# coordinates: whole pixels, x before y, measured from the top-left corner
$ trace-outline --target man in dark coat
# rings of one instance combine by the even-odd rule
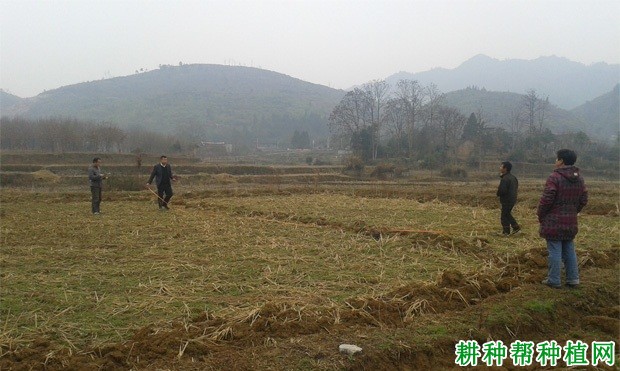
[[[172,181],[176,181],[176,177],[172,173],[171,167],[168,163],[167,156],[162,155],[160,158],[160,163],[155,165],[154,166],[147,184],[148,187],[152,182],[154,178],[157,186],[158,201],[160,210],[169,210],[168,203],[173,195],[171,183]]]
[[[563,261],[566,272],[566,284],[570,287],[575,287],[579,285],[579,279],[578,264],[573,240],[578,231],[577,215],[587,203],[588,197],[586,186],[578,168],[574,166],[577,156],[574,151],[567,149],[562,149],[557,152],[554,172],[547,179],[543,193],[538,205],[537,214],[540,225],[540,236],[546,239],[549,254],[548,259],[548,277],[542,283],[554,288],[561,288],[561,265]]]
[[[102,195],[102,180],[107,179],[107,176],[100,171],[101,160],[99,157],[95,157],[92,162],[92,166],[89,166],[88,173],[89,182],[91,190],[91,194],[92,198],[91,203],[91,210],[94,215],[100,215],[100,206]]]
[[[511,234],[511,226],[512,228],[512,234],[518,233],[521,229],[512,214],[512,210],[517,202],[518,186],[518,179],[511,173],[512,165],[510,162],[506,161],[500,165],[500,175],[501,179],[497,191],[497,195],[500,199],[501,209],[501,215],[502,235],[507,236]]]

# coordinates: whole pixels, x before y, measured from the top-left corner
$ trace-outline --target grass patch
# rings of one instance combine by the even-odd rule
[[[550,300],[531,300],[524,303],[524,308],[531,312],[543,314],[550,314],[554,313],[555,305],[554,301]]]

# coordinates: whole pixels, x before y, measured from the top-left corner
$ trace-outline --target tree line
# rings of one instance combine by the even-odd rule
[[[612,146],[593,141],[583,132],[555,134],[548,128],[550,98],[539,96],[535,90],[529,90],[518,105],[512,108],[508,124],[488,122],[482,109],[465,116],[457,108],[446,105],[444,95],[434,83],[424,87],[416,81],[401,79],[393,89],[385,80],[375,80],[348,92],[329,115],[329,126],[333,145],[342,149],[349,149],[364,162],[390,158],[406,159],[428,168],[444,167],[452,164],[475,166],[485,159],[498,158],[528,162],[544,162],[554,155],[554,151],[561,147],[568,147],[577,150],[582,157],[601,164],[618,160],[618,142]]]
[[[201,137],[209,137],[198,127],[191,127],[179,126],[174,134],[163,134],[137,127],[124,129],[113,123],[83,121],[71,118],[56,118],[29,119],[18,117],[0,117],[0,144],[2,149],[20,151],[37,151],[57,153],[68,152],[101,152],[105,153],[118,152],[151,153],[186,153],[197,147]],[[312,143],[308,131],[302,130],[295,130],[290,140],[290,148],[301,149],[312,148]],[[244,143],[237,142],[237,148]]]
[[[179,153],[191,146],[191,143],[179,141],[175,136],[158,133],[139,128],[122,129],[115,124],[107,122],[91,122],[65,118],[53,118],[31,119],[16,117],[0,117],[0,145],[3,150],[57,152],[108,152],[161,153]]]

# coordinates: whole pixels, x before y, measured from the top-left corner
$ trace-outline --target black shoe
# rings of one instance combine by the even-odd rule
[[[566,286],[567,288],[572,289],[577,289],[579,288],[579,284],[571,284],[567,283]]]
[[[520,227],[516,227],[515,229],[514,227],[511,234],[513,235],[517,234],[521,232],[521,228]]]
[[[546,280],[541,281],[541,283],[549,287],[556,289],[560,289],[563,287],[560,285],[553,285],[549,283],[548,279],[544,279]]]

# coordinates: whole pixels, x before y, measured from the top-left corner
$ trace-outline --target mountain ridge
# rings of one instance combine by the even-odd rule
[[[592,135],[599,137],[607,138],[616,136],[617,137],[620,131],[620,84],[616,84],[614,88],[609,92],[600,96],[577,107],[570,111],[572,113],[586,124],[591,129]]]
[[[161,66],[159,69],[127,76],[70,85],[47,91],[31,98],[23,98],[19,106],[2,114],[32,117],[57,116],[69,116],[84,120],[108,121],[116,123],[123,127],[144,126],[154,130],[175,131],[180,126],[189,126],[195,128],[202,126],[210,127],[210,132],[204,135],[213,138],[232,135],[233,131],[255,131],[254,137],[270,137],[281,132],[283,122],[288,120],[292,125],[311,124],[308,130],[316,134],[326,134],[326,116],[346,92],[307,82],[276,72],[249,67],[208,64],[193,64],[180,66]],[[259,134],[259,126],[269,126],[275,122],[275,126]]]
[[[111,122],[125,128],[144,127],[152,130],[203,137],[209,140],[228,140],[239,137],[278,141],[289,140],[295,130],[306,131],[313,137],[325,137],[330,134],[326,123],[330,113],[347,92],[308,82],[277,72],[250,67],[209,64],[190,64],[177,66],[163,65],[158,69],[131,75],[64,86],[44,92],[32,98],[21,98],[0,90],[0,110],[3,115],[19,115],[31,118],[61,116],[100,122]],[[609,88],[600,94],[584,100],[570,111],[560,107],[553,95],[549,95],[549,126],[556,131],[582,131],[600,138],[608,138],[617,134],[618,118],[618,94],[600,98],[613,92]],[[490,89],[479,82],[446,93],[446,103],[459,108],[466,116],[482,107],[489,122],[496,126],[506,126],[510,120],[510,112],[517,109],[524,93]],[[498,66],[514,68],[514,64],[532,65],[530,60],[510,60],[510,66],[483,54],[479,54],[464,62],[455,69],[436,68],[425,72],[446,78],[456,72],[483,79],[504,74]],[[534,74],[542,81],[547,81],[546,69],[555,68],[558,72],[554,76],[566,75],[576,67],[585,74],[582,79],[596,79],[588,77],[585,65],[560,57],[538,57],[536,64],[545,66]],[[618,67],[602,62],[596,64],[604,71]],[[409,73],[402,71],[392,76],[392,84]],[[538,95],[544,99],[546,95],[538,89]],[[421,84],[427,86],[422,79]]]
[[[540,95],[547,96],[560,107],[566,109],[572,109],[611,90],[614,85],[620,82],[620,64],[609,64],[602,62],[587,65],[557,56],[543,56],[532,60],[518,59],[510,59],[500,60],[482,54],[478,54],[462,63],[454,69],[438,68],[415,73],[401,71],[386,78],[387,82],[394,87],[399,79],[418,80],[423,86],[434,82],[441,91],[447,92],[459,90],[472,86],[483,87],[490,91],[503,91],[524,94],[531,89],[536,90]]]
[[[620,85],[616,85],[612,90],[571,110],[562,109],[551,102],[547,108],[546,126],[556,133],[573,132],[582,131],[594,139],[608,140],[618,135],[618,128],[620,128]],[[512,116],[523,109],[523,101],[524,95],[511,92],[499,92],[472,87],[450,92],[445,94],[444,99],[445,104],[457,108],[463,114],[467,116],[471,113],[476,113],[482,109],[483,119],[491,126],[511,130],[511,123],[515,120]]]

